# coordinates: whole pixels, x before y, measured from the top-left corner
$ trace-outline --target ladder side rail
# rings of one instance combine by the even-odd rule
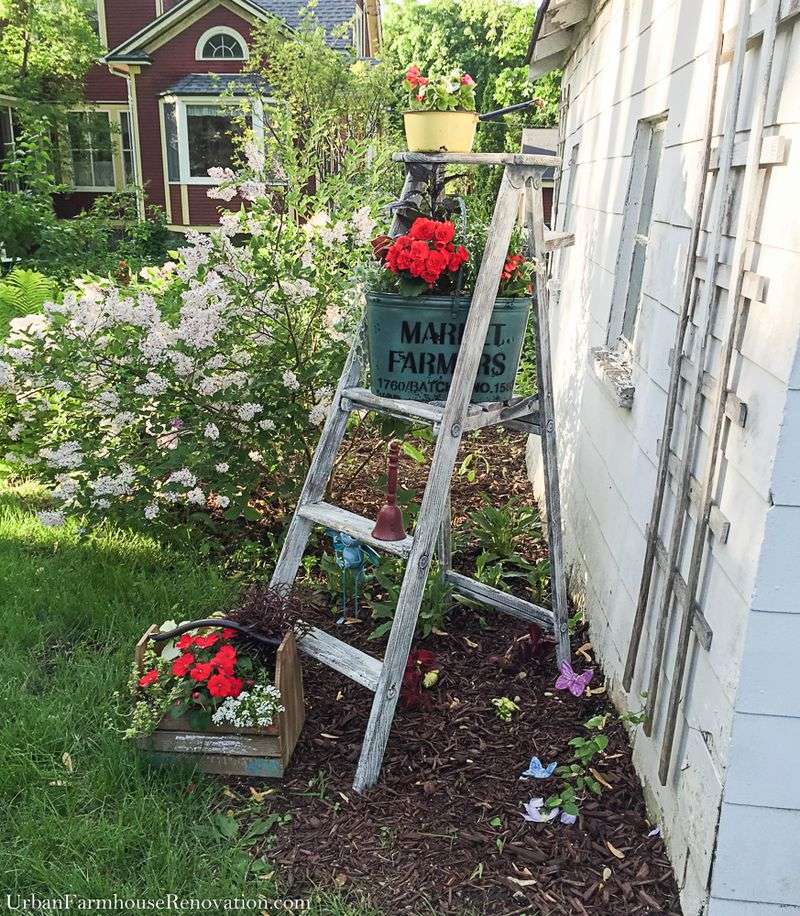
[[[650,517],[639,591],[623,677],[623,686],[626,691],[630,690],[636,666],[650,595],[655,563],[657,558],[657,545],[669,471],[670,445],[674,430],[681,383],[681,360],[673,360],[670,373],[664,426],[659,453],[655,488]],[[711,146],[713,135],[715,107],[723,42],[725,0],[718,0],[718,28],[711,62],[712,68],[711,88],[707,106],[704,140],[704,153],[701,165],[701,178],[689,246],[689,254],[684,279],[683,292],[673,353],[682,353],[687,330],[691,322],[691,305],[693,297],[698,244],[702,229],[707,184],[712,153]]]
[[[742,298],[742,288],[746,263],[756,229],[766,173],[760,167],[760,155],[781,4],[780,0],[771,0],[770,16],[764,32],[759,59],[758,81],[751,123],[749,142],[731,265],[730,314],[714,399],[714,415],[703,480],[702,510],[695,529],[686,584],[687,598],[682,610],[681,621],[659,765],[659,777],[662,785],[666,785],[670,765],[691,633],[692,610],[698,586],[712,507],[721,439],[726,413],[726,397],[734,350],[746,313]]]
[[[668,626],[674,593],[674,581],[680,556],[693,459],[698,441],[698,422],[703,405],[702,381],[709,341],[716,317],[718,301],[717,275],[720,263],[724,223],[734,185],[731,180],[734,143],[743,81],[749,16],[749,0],[742,0],[739,27],[732,69],[731,91],[725,116],[723,136],[720,148],[720,160],[706,260],[708,265],[702,293],[699,317],[702,322],[694,377],[689,382],[691,411],[686,419],[686,427],[680,458],[680,469],[674,515],[671,527],[663,593],[659,602],[643,729],[649,737],[652,733]],[[666,439],[661,446],[669,450],[670,444]]]
[[[528,181],[525,193],[527,220],[532,253],[536,262],[535,276],[537,317],[535,322],[536,366],[540,405],[540,436],[543,458],[551,575],[551,587],[557,662],[559,666],[571,657],[568,627],[568,608],[563,551],[563,540],[553,386],[552,363],[549,328],[549,294],[547,286],[547,262],[544,240],[544,214],[540,174]]]
[[[333,469],[336,456],[346,433],[349,416],[349,402],[343,403],[343,392],[358,385],[364,368],[360,354],[361,339],[365,327],[363,314],[354,333],[353,341],[346,361],[291,521],[288,528],[271,581],[272,587],[287,587],[293,585],[314,522],[303,517],[300,512],[304,506],[321,500],[327,488]],[[419,189],[420,177],[410,165],[406,170],[406,174],[400,200],[403,201]],[[394,216],[391,232],[397,233],[402,225],[402,217],[397,211]],[[302,639],[299,644],[302,650]]]
[[[293,584],[314,522],[302,516],[301,511],[308,504],[320,501],[326,491],[338,450],[345,436],[350,412],[342,408],[342,391],[357,384],[362,372],[362,365],[358,350],[362,324],[360,323],[334,396],[319,440],[282,547],[271,581],[272,587],[287,587]]]
[[[406,569],[385,654],[380,680],[374,698],[354,782],[354,790],[361,792],[374,785],[377,780],[388,739],[408,655],[411,645],[438,532],[443,518],[446,499],[490,321],[500,281],[500,276],[517,215],[520,192],[524,184],[526,169],[507,166],[504,172],[465,328],[420,510],[413,545]]]

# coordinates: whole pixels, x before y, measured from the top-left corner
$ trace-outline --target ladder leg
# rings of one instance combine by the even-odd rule
[[[359,325],[331,406],[292,519],[289,526],[271,581],[271,586],[289,586],[293,584],[314,522],[299,516],[300,509],[307,504],[319,501],[325,493],[333,468],[336,456],[346,432],[349,412],[342,407],[342,390],[357,384],[361,373],[361,361],[358,351],[362,327]]]
[[[541,177],[529,179],[526,194],[526,211],[532,250],[537,262],[536,279],[537,320],[535,324],[537,376],[541,409],[541,440],[544,468],[551,576],[552,605],[558,664],[571,658],[568,626],[568,608],[563,551],[560,492],[555,424],[555,413],[552,383],[552,368],[549,331],[549,302],[546,278],[546,258],[544,244],[544,215],[541,184]]]
[[[414,542],[407,564],[394,619],[355,777],[354,790],[362,792],[376,783],[388,738],[434,550],[444,516],[444,510],[470,401],[500,282],[500,274],[515,223],[525,176],[517,167],[506,167],[498,195],[483,257],[440,429],[414,536]]]
[[[437,557],[441,576],[444,577],[446,573],[450,571],[452,567],[452,517],[450,493],[449,488],[445,501],[442,520],[439,529],[437,541]]]

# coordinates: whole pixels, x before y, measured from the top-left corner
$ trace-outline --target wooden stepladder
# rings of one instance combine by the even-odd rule
[[[360,385],[363,371],[358,334],[351,349],[272,578],[273,586],[292,585],[314,523],[348,533],[375,548],[404,558],[407,564],[383,662],[318,629],[312,629],[300,642],[300,649],[375,692],[354,783],[355,791],[367,790],[377,782],[432,560],[436,554],[445,579],[456,592],[522,620],[537,623],[556,635],[558,663],[569,657],[566,587],[563,554],[549,338],[546,251],[570,242],[570,237],[545,236],[541,179],[544,170],[559,165],[557,157],[516,154],[399,154],[394,158],[406,164],[406,180],[402,200],[412,200],[420,187],[420,174],[447,164],[503,166],[504,171],[447,402],[443,405],[377,397]],[[450,485],[463,433],[493,424],[541,434],[544,462],[551,565],[552,611],[453,572],[450,561]],[[349,414],[355,410],[368,410],[432,425],[438,437],[415,530],[404,542],[386,542],[372,538],[373,521],[323,501],[336,457],[346,432]],[[470,405],[471,397],[499,286],[501,272],[523,197],[525,201],[530,247],[536,261],[536,332],[538,395],[495,404]],[[392,234],[400,234],[403,219],[396,214]]]

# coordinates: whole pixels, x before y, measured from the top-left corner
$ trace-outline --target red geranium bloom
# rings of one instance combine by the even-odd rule
[[[204,682],[210,677],[213,671],[213,666],[211,662],[206,662],[204,663],[200,663],[191,668],[189,674],[192,679],[198,682]]]
[[[147,672],[139,679],[138,683],[140,687],[148,687],[158,680],[158,670],[154,668]]]
[[[177,648],[183,651],[188,649],[192,645],[194,640],[190,633],[184,633],[177,642],[176,645]]]
[[[195,657],[190,653],[185,653],[173,662],[172,667],[172,673],[177,677],[181,677],[185,676],[195,663]]]
[[[238,631],[232,628],[225,627],[222,631],[222,638],[226,640],[235,638],[238,634]]]

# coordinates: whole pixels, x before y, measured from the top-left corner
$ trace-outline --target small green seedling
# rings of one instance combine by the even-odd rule
[[[519,712],[520,708],[518,704],[507,697],[501,697],[492,699],[492,704],[495,708],[497,717],[506,722],[510,722],[515,713]]]

